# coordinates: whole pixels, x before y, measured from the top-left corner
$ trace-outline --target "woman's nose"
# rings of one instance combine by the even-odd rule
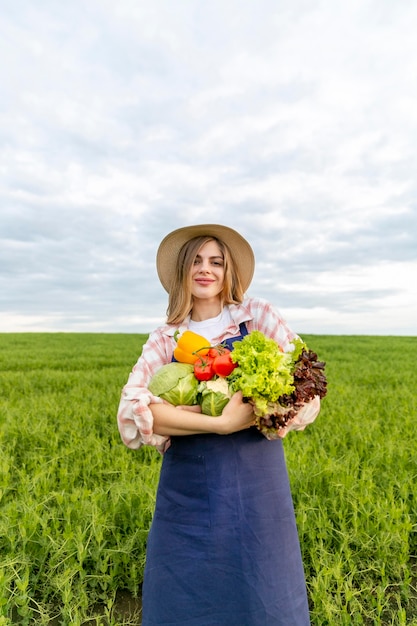
[[[205,272],[209,271],[210,267],[209,262],[208,260],[202,260],[200,267],[200,271]]]

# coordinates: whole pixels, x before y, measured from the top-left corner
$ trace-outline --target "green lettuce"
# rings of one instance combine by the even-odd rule
[[[272,402],[277,402],[282,395],[290,395],[294,390],[294,364],[302,350],[302,342],[295,342],[294,352],[282,352],[276,342],[259,331],[252,331],[239,342],[235,342],[231,357],[238,365],[228,378],[232,391],[242,391],[243,396],[251,399],[254,405],[254,411],[257,416],[267,415],[269,411],[268,404]]]
[[[181,363],[173,362],[161,367],[153,376],[148,386],[149,391],[154,395],[162,398],[175,406],[184,405],[190,406],[198,403],[197,397],[198,381],[194,375],[194,370],[193,365]]]

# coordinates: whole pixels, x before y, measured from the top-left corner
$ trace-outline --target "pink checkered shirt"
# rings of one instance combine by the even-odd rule
[[[159,368],[172,361],[172,356],[176,343],[173,335],[178,327],[165,324],[152,332],[143,347],[141,356],[131,372],[127,383],[123,389],[117,417],[119,430],[122,440],[129,448],[136,449],[145,444],[154,446],[162,453],[170,446],[170,438],[153,433],[153,416],[148,404],[163,402],[160,398],[153,396],[147,388],[149,381]],[[265,300],[257,298],[246,298],[241,305],[228,305],[232,321],[231,325],[225,329],[221,336],[213,339],[213,345],[226,339],[240,334],[239,325],[245,321],[248,332],[258,330],[276,341],[281,348],[286,352],[290,342],[295,336],[279,313]],[[181,332],[187,329],[189,318],[178,328]]]

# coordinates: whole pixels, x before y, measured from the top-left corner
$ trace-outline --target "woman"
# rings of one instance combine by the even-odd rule
[[[281,439],[269,441],[254,427],[252,405],[244,402],[240,392],[234,395],[219,417],[204,416],[197,407],[174,407],[153,396],[147,388],[150,378],[161,366],[171,361],[175,345],[174,332],[190,329],[207,338],[211,345],[226,341],[229,345],[253,330],[260,330],[286,350],[295,335],[267,301],[244,296],[254,273],[254,254],[248,242],[232,228],[211,224],[179,228],[164,238],[157,252],[157,271],[162,284],[169,294],[166,324],[152,332],[123,390],[118,416],[121,438],[128,447],[137,448],[144,444],[153,445],[164,454],[153,521],[149,535],[143,589],[143,626],[306,626],[310,624],[305,582],[292,500]],[[317,416],[319,405],[318,398],[304,408]],[[283,433],[296,426],[295,421]]]

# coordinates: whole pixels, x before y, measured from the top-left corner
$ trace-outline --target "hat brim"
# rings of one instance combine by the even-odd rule
[[[165,290],[169,293],[174,279],[176,265],[179,253],[184,244],[194,238],[200,236],[208,236],[217,238],[225,242],[230,250],[232,256],[241,277],[243,292],[247,290],[252,280],[255,266],[255,260],[253,251],[250,245],[238,232],[231,228],[225,226],[213,224],[202,224],[183,227],[175,230],[168,234],[162,241],[157,252],[156,262],[158,275],[161,283]]]

